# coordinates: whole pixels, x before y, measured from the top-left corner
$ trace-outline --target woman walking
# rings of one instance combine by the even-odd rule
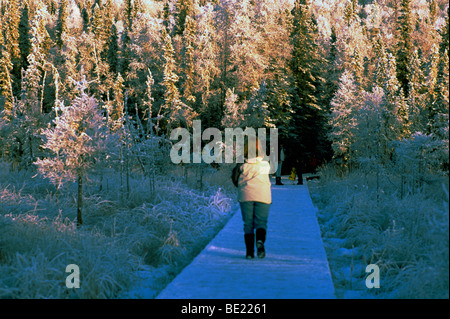
[[[256,240],[257,255],[260,259],[265,257],[265,249],[264,244],[266,239],[267,229],[267,223],[271,201],[271,185],[269,177],[270,165],[268,162],[263,160],[263,153],[258,140],[256,138],[256,145],[252,146],[256,148],[256,157],[249,158],[249,149],[254,143],[249,144],[248,139],[244,145],[244,157],[245,161],[242,165],[237,165],[235,174],[240,176],[236,179],[238,190],[238,200],[240,205],[244,226],[244,237],[246,249],[246,259],[254,258],[255,238]]]

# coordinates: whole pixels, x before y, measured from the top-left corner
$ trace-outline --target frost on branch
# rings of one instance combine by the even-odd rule
[[[43,133],[46,141],[43,148],[49,151],[48,157],[43,159],[38,159],[35,163],[38,167],[39,173],[48,178],[60,188],[67,181],[78,181],[77,220],[78,227],[82,224],[83,180],[86,174],[93,168],[95,164],[101,162],[101,157],[106,146],[106,130],[105,121],[100,112],[97,100],[94,97],[86,95],[85,90],[89,85],[84,78],[77,85],[80,92],[80,96],[75,98],[69,106],[60,106],[60,115],[55,118],[53,122],[54,126],[46,129]]]
[[[38,172],[50,179],[53,183],[59,187],[64,183],[70,181],[74,181],[78,178],[84,176],[94,165],[98,161],[106,146],[105,121],[101,114],[97,100],[93,97],[88,95],[83,91],[86,87],[86,83],[80,83],[80,96],[75,98],[69,106],[61,106],[57,117],[53,121],[53,125],[45,130],[43,132],[45,144],[44,143],[43,148],[49,151],[47,157],[43,159],[38,159],[35,163],[38,167]]]

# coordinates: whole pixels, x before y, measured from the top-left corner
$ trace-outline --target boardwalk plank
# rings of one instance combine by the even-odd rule
[[[239,208],[225,226],[198,256],[158,295],[156,299],[320,299],[331,299],[335,298],[332,280],[326,254],[320,234],[320,230],[308,189],[306,185],[291,185],[277,186],[273,185],[272,189],[273,203],[270,210],[266,248],[266,258],[250,260],[245,259],[245,247],[243,237],[243,225]]]

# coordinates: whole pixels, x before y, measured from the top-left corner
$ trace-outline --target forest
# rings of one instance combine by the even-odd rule
[[[76,223],[83,226],[83,206],[93,220],[108,210],[118,211],[119,202],[132,212],[146,201],[137,192],[151,193],[154,207],[166,202],[161,185],[176,183],[170,175],[177,174],[196,189],[210,192],[196,197],[200,206],[214,206],[221,217],[228,206],[229,190],[217,188],[221,178],[206,177],[212,170],[224,178],[228,173],[210,165],[173,165],[167,157],[173,142],[168,137],[173,129],[180,127],[191,130],[194,120],[201,120],[203,127],[276,128],[287,153],[283,174],[289,174],[292,167],[322,174],[322,181],[343,179],[358,175],[373,192],[377,206],[388,191],[403,200],[428,190],[446,193],[448,206],[448,184],[449,156],[449,6],[446,0],[55,0],[0,0],[0,154],[2,170],[2,216],[15,212],[14,201],[22,203],[27,211],[35,211],[43,204],[61,229],[69,228],[66,216],[75,219],[73,213],[61,216],[64,205],[76,208]],[[160,259],[172,261],[180,254],[173,216],[165,216],[163,234],[158,240]],[[0,263],[14,256],[0,243]],[[114,215],[107,227],[116,234],[116,220],[127,218]],[[389,216],[380,231],[390,230],[392,220]],[[5,289],[3,296],[15,296],[15,290]],[[117,289],[111,287],[111,294],[100,295],[107,297],[117,294]],[[5,218],[0,227],[13,227]],[[86,223],[91,232],[100,226]],[[47,223],[35,215],[35,223]],[[446,226],[442,231],[448,235],[448,212]],[[25,198],[22,193],[35,194]],[[203,222],[212,227],[208,219]]]
[[[425,143],[433,160],[440,162],[440,170],[448,171],[448,34],[448,4],[444,1],[239,1],[145,1],[79,0],[73,1],[2,1],[1,70],[1,157],[19,166],[28,167],[38,159],[47,156],[43,149],[43,131],[57,119],[60,112],[77,103],[76,97],[84,93],[93,98],[99,114],[107,120],[109,134],[129,125],[134,139],[139,143],[152,137],[168,136],[174,127],[191,127],[194,119],[201,120],[205,127],[277,127],[292,159],[300,160],[306,170],[312,157],[323,163],[333,160],[341,164],[343,170],[373,162],[384,165],[394,160],[395,149],[413,147],[411,143]]]

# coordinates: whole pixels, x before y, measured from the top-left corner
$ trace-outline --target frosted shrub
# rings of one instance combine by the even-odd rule
[[[442,173],[443,163],[448,163],[448,145],[446,146],[444,142],[436,139],[433,135],[427,135],[417,132],[411,136],[411,138],[394,143],[395,148],[396,162],[395,164],[396,168],[401,168],[402,173],[409,175],[440,174]]]
[[[93,97],[87,95],[84,91],[86,88],[86,82],[80,84],[81,95],[75,98],[70,106],[64,106],[60,107],[61,115],[56,117],[53,122],[54,127],[50,127],[43,131],[46,142],[43,147],[51,152],[49,156],[43,159],[38,159],[35,163],[38,167],[39,173],[48,178],[56,185],[61,186],[66,182],[71,181],[78,181],[78,211],[77,220],[78,224],[82,224],[82,186],[85,176],[101,158],[106,145],[106,138],[105,121],[101,114],[97,100]]]

